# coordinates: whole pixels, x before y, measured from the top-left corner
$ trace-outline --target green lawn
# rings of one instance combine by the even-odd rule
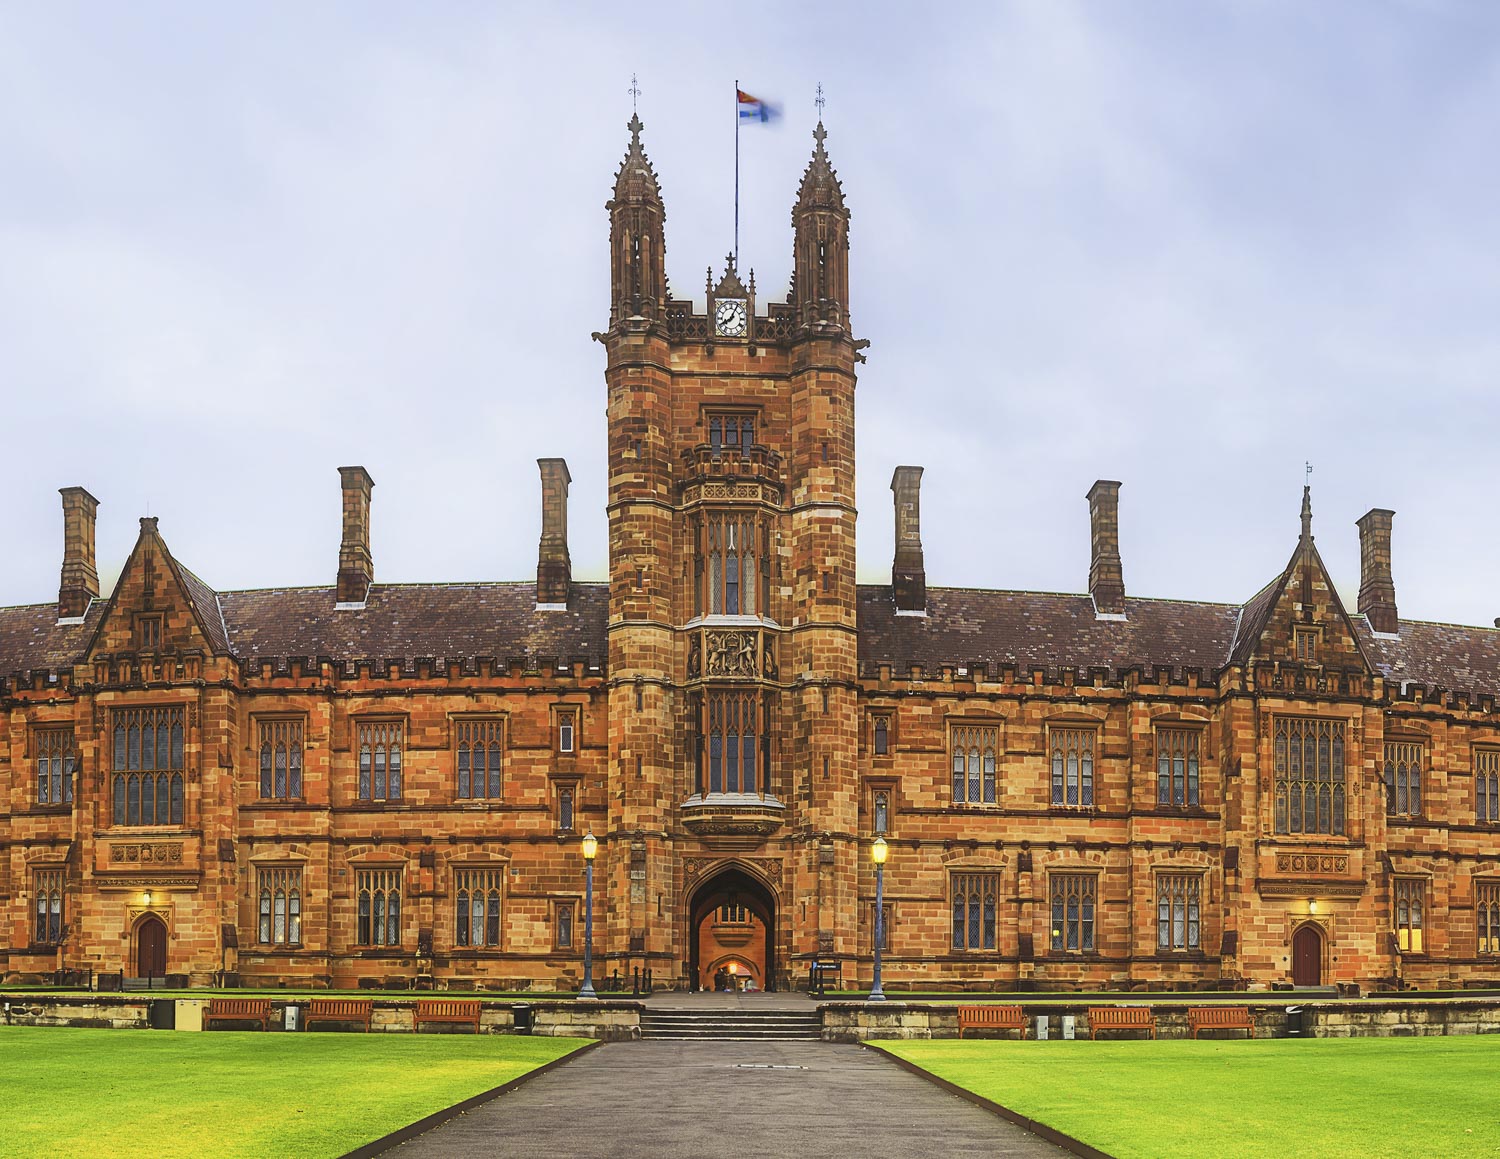
[[[77,1156],[146,1155],[160,1157],[336,1156],[463,1099],[501,1085],[584,1044],[585,1039],[503,1036],[242,1032],[188,1033],[0,1026],[0,1156]]]
[[[925,1040],[887,1041],[872,1044],[976,1093],[1122,1159],[1221,1159],[1226,1156],[1326,1159],[1331,1156],[1406,1159],[1500,1155],[1500,1036],[1226,1041],[1080,1041],[1046,1042]]]

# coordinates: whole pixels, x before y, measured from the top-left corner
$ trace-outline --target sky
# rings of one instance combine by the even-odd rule
[[[645,144],[663,186],[672,291],[703,301],[706,267],[721,269],[734,229],[734,85],[783,104],[784,118],[741,136],[740,259],[770,301],[791,275],[791,210],[824,89],[828,148],[850,205],[852,327],[871,343],[856,399],[860,580],[889,582],[894,466],[923,465],[922,528],[929,585],[1086,591],[1089,553],[1087,492],[1096,478],[1120,479],[1121,552],[1129,594],[1241,603],[1282,570],[1295,545],[1307,462],[1318,547],[1352,609],[1359,580],[1357,519],[1371,507],[1394,508],[1393,571],[1402,616],[1489,626],[1500,613],[1500,540],[1491,511],[1500,420],[1500,5],[1433,1],[994,0],[975,4],[304,4],[0,3],[0,605],[54,601],[63,542],[58,487],[83,485],[100,500],[97,553],[107,592],[148,514],[179,559],[218,590],[332,584],[340,539],[338,466],[362,463],[373,476],[372,547],[377,581],[532,579],[541,519],[537,457],[566,457],[573,477],[569,523],[575,579],[606,576],[604,350],[589,337],[608,323],[607,199],[627,143],[635,75]]]

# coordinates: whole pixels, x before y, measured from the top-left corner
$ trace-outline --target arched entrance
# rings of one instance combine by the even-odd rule
[[[715,989],[715,982],[738,989],[774,990],[777,971],[775,958],[776,898],[765,884],[739,866],[729,865],[700,884],[693,894],[690,908],[689,943],[690,988],[701,990]]]
[[[1323,934],[1319,926],[1307,922],[1295,931],[1292,941],[1292,982],[1298,986],[1319,986],[1322,982]]]
[[[161,976],[166,973],[167,959],[167,929],[165,924],[158,916],[147,914],[137,924],[135,934],[136,960],[136,975],[140,977]]]

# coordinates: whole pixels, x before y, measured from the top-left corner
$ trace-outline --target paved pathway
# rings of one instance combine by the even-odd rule
[[[618,1157],[685,1159],[819,1155],[1019,1156],[1028,1159],[1063,1159],[1065,1152],[899,1068],[875,1051],[856,1046],[804,1042],[646,1041],[606,1044],[387,1153],[394,1159],[443,1156]]]

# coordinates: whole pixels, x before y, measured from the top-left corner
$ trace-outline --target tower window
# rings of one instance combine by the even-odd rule
[[[766,791],[766,748],[765,709],[758,694],[753,692],[710,693],[706,698],[706,726],[703,731],[703,743],[706,748],[706,760],[700,760],[698,791],[710,793],[754,793]]]
[[[710,448],[716,457],[724,450],[746,451],[755,443],[755,422],[753,414],[738,412],[711,413],[707,417]]]
[[[705,515],[697,528],[698,545],[696,569],[695,614],[728,615],[762,615],[769,592],[769,531],[763,521],[748,513],[726,512]]]

